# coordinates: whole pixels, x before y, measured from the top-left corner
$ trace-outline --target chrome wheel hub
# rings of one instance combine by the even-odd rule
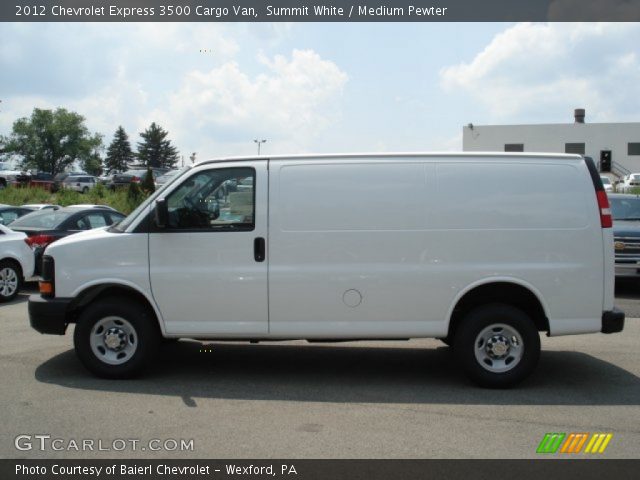
[[[486,348],[487,354],[491,357],[496,359],[500,358],[504,358],[508,354],[510,350],[510,346],[509,339],[502,335],[496,335],[489,339],[486,343]]]
[[[476,359],[483,368],[493,373],[504,373],[516,367],[521,361],[524,351],[524,347],[522,338],[519,332],[510,325],[496,323],[485,328],[476,336],[474,352]]]
[[[131,323],[122,317],[114,316],[110,316],[99,319],[92,328],[89,341],[92,351],[97,358],[103,362],[112,365],[120,365],[130,360],[137,350],[138,346],[137,332]]]
[[[104,342],[106,347],[112,350],[117,351],[122,350],[126,346],[127,342],[127,336],[123,329],[114,327],[107,329],[104,335]]]

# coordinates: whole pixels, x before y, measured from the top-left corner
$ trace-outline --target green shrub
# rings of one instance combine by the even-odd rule
[[[151,168],[148,168],[145,176],[140,186],[143,192],[144,192],[148,195],[154,192],[155,190],[155,186],[153,174]]]
[[[41,188],[17,188],[13,186],[10,186],[0,190],[0,203],[19,206],[19,205],[35,203],[50,203],[51,193]]]
[[[102,183],[98,183],[94,188],[89,191],[89,196],[91,199],[91,203],[97,203],[95,204],[102,203],[98,201],[105,198],[107,191],[106,187]]]
[[[127,189],[126,198],[127,203],[126,206],[129,212],[136,208],[147,196],[140,188],[137,183],[132,182]]]
[[[41,188],[18,188],[11,186],[0,190],[0,203],[19,206],[24,204],[43,203],[49,203],[63,206],[87,203],[105,205],[109,206],[125,214],[129,214],[133,210],[147,197],[140,189],[136,183],[127,189],[120,189],[116,191],[109,191],[102,185],[98,185],[85,194],[65,189],[52,193]]]
[[[80,193],[74,190],[62,188],[57,192],[53,195],[55,197],[55,201],[51,201],[50,203],[55,203],[62,206],[66,206],[75,204],[86,203],[85,197]]]

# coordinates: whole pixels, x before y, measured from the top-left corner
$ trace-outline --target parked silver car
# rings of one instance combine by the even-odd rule
[[[74,190],[82,193],[86,193],[98,183],[95,177],[86,175],[80,176],[68,176],[62,183],[63,188],[68,189]]]

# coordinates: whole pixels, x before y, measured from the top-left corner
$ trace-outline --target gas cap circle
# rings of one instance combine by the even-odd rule
[[[362,301],[362,295],[358,290],[354,289],[350,289],[345,291],[343,295],[343,302],[348,306],[353,308],[359,306]]]

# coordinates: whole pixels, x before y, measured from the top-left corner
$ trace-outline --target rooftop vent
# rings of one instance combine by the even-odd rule
[[[579,123],[584,124],[585,122],[585,109],[579,108],[580,109],[575,109],[574,112],[575,123]]]

